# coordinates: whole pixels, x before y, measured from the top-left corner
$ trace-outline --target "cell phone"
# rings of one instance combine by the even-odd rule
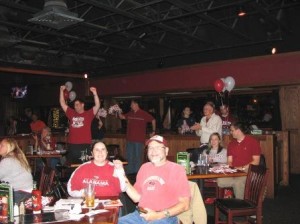
[[[145,215],[148,211],[141,207],[137,206],[137,209],[139,213],[144,213]]]

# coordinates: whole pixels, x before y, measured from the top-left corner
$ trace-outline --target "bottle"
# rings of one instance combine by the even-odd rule
[[[33,184],[32,197],[32,209],[34,214],[38,214],[41,213],[42,205],[42,200],[41,191],[36,187],[36,183],[34,180]]]
[[[1,212],[3,217],[7,217],[8,215],[8,198],[5,196],[3,196],[2,199],[2,212]]]
[[[13,212],[14,216],[19,216],[19,207],[17,203],[15,203],[13,208]]]
[[[20,215],[25,215],[25,205],[23,201],[20,203],[19,210],[19,215],[22,216]]]

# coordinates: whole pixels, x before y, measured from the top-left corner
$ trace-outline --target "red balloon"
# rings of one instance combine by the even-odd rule
[[[67,89],[65,89],[63,93],[64,95],[64,99],[67,100],[69,99],[69,93]]]
[[[220,93],[223,89],[224,87],[224,83],[221,79],[217,79],[214,83],[214,87],[216,91]]]

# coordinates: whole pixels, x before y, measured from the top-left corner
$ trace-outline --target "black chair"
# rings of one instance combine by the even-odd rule
[[[267,181],[268,173],[267,169],[265,167],[261,166],[250,165],[246,181],[244,199],[226,198],[228,199],[217,199],[215,202],[215,224],[219,224],[223,223],[232,224],[234,217],[246,217],[247,221],[249,221],[255,217],[254,223],[258,224],[262,224],[262,204],[264,199],[264,195]],[[220,212],[221,212],[227,216],[227,222],[219,220]],[[252,218],[249,216],[253,216]]]
[[[196,164],[198,163],[199,155],[202,154],[205,149],[207,149],[207,145],[204,145],[198,148],[190,148],[186,149],[186,152],[190,153],[190,161],[194,162]]]

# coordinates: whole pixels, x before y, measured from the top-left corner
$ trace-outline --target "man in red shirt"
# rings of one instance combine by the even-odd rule
[[[155,134],[156,124],[156,120],[147,112],[139,108],[139,104],[137,100],[131,100],[131,109],[128,113],[119,115],[120,119],[127,119],[126,150],[126,157],[128,161],[128,165],[126,166],[126,170],[127,174],[137,173],[142,163],[144,153],[144,144],[146,137],[146,129],[147,123],[152,122],[152,133],[149,135],[153,136]]]
[[[245,135],[246,129],[242,123],[236,122],[237,123],[232,123],[230,127],[230,131],[234,139],[229,143],[227,150],[227,154],[228,158],[227,161],[228,165],[240,170],[247,172],[250,164],[259,165],[261,150],[261,148],[258,141],[249,135]],[[218,187],[233,187],[236,198],[243,199],[244,197],[244,193],[246,178],[246,176],[242,177],[222,178],[217,179]]]
[[[81,163],[80,156],[81,158],[81,151],[87,151],[89,155],[91,150],[90,148],[91,140],[91,124],[93,119],[95,115],[98,111],[100,107],[100,101],[95,87],[91,87],[90,90],[93,93],[95,106],[85,112],[84,105],[85,105],[83,101],[77,98],[74,102],[74,109],[70,108],[66,103],[64,97],[64,90],[67,88],[64,85],[60,87],[60,104],[67,117],[69,120],[69,127],[68,146],[67,161],[70,163]]]
[[[226,104],[224,104],[220,106],[220,111],[221,115],[220,116],[222,120],[222,134],[225,135],[230,135],[230,125],[236,121],[235,117],[233,117],[229,110],[229,106]]]

